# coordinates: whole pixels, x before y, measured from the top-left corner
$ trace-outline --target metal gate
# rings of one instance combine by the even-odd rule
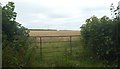
[[[53,65],[52,64],[52,60],[56,60],[57,63],[57,60],[63,60],[61,59],[66,58],[65,60],[67,61],[67,55],[72,55],[73,49],[73,48],[76,46],[72,43],[78,41],[79,37],[79,35],[73,35],[69,36],[34,36],[35,40],[36,50],[37,50],[37,54],[39,54],[39,61],[40,65],[38,66],[45,66],[46,63],[48,66],[55,66]],[[61,62],[61,64],[63,63],[65,62]],[[59,57],[62,56],[64,57]]]

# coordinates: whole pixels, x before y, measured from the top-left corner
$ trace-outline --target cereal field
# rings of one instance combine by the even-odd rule
[[[37,31],[34,30],[30,31],[30,36],[63,36],[76,35],[80,35],[80,31]]]

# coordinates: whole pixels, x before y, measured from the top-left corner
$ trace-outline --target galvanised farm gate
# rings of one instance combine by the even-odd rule
[[[45,61],[44,57],[45,59],[45,56],[46,54],[48,58],[49,57],[55,57],[51,55],[53,54],[50,55],[50,54],[47,55],[47,53],[64,52],[67,54],[68,54],[67,51],[69,51],[69,56],[70,55],[72,55],[73,49],[74,46],[75,48],[74,42],[78,41],[79,38],[80,40],[79,36],[81,35],[71,35],[67,36],[33,36],[31,37],[35,38],[36,42],[36,49],[38,49],[38,53],[40,57],[40,59],[39,57],[40,61],[44,59]],[[53,50],[52,47],[55,47]],[[49,50],[44,50],[47,49]],[[64,45],[65,44],[67,45]],[[63,45],[65,46],[62,46]],[[63,48],[64,47],[66,48]],[[68,49],[69,47],[69,50]]]

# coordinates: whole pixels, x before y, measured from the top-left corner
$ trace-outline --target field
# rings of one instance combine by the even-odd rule
[[[63,36],[76,35],[80,35],[80,31],[34,31],[36,30],[32,31],[34,30],[30,31],[30,36]]]
[[[30,36],[35,36],[31,38],[31,42],[32,41],[34,42],[30,45],[35,47],[33,47],[34,49],[30,58],[29,62],[27,64],[28,66],[37,67],[99,67],[103,66],[103,62],[99,61],[100,60],[95,61],[91,60],[88,56],[91,54],[86,54],[86,50],[85,52],[84,50],[81,43],[79,36],[73,37],[71,38],[71,42],[69,37],[43,37],[42,40],[42,44],[40,44],[40,38],[38,37],[34,37],[37,36],[65,36],[76,35],[80,35],[80,31],[30,31]],[[31,63],[32,61],[32,65]],[[99,62],[101,63],[98,63]]]

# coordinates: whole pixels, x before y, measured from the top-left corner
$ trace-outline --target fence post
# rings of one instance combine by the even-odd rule
[[[38,48],[37,43],[37,37],[35,37],[35,48]]]
[[[40,56],[42,60],[42,37],[40,37]]]
[[[72,56],[72,48],[71,37],[73,36],[70,36],[70,53]]]

